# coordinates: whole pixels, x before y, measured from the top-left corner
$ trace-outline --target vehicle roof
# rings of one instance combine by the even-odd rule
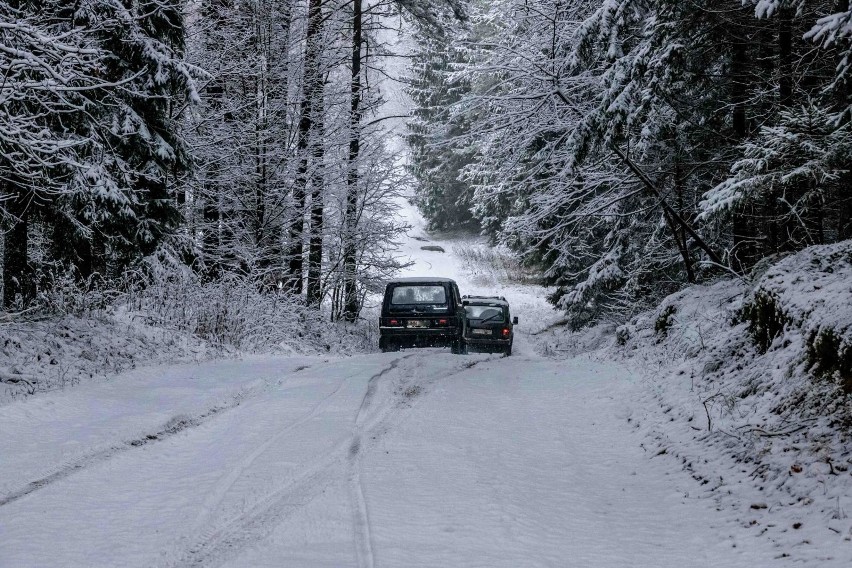
[[[475,305],[495,305],[508,306],[509,302],[505,298],[501,297],[473,296],[464,296],[463,300],[468,302],[468,304]]]
[[[397,278],[388,281],[388,285],[397,284],[425,284],[448,283],[455,283],[455,281],[449,278],[441,277],[408,277],[406,278]]]

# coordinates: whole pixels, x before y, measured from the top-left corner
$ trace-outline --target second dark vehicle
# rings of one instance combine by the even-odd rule
[[[387,283],[380,319],[380,337],[379,344],[382,351],[396,351],[404,347],[450,347],[453,353],[459,354],[465,351],[464,334],[466,327],[466,315],[456,282],[450,279],[425,277],[397,279]]]
[[[467,326],[464,339],[467,349],[494,352],[502,352],[509,357],[512,353],[513,341],[513,326],[519,322],[517,317],[511,318],[509,304],[505,298],[497,296],[463,296],[462,302],[467,313]]]

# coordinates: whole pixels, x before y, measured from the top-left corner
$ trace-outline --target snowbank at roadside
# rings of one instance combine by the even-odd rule
[[[323,354],[347,355],[372,350],[375,332],[371,326],[329,323],[326,316],[290,302],[245,297],[238,289],[231,289],[232,297],[212,293],[183,296],[181,290],[167,290],[159,296],[149,290],[144,298],[127,299],[97,312],[77,315],[58,315],[0,322],[0,404],[39,392],[50,391],[94,380],[103,380],[139,366],[233,358],[246,354],[302,355]]]
[[[102,315],[97,317],[81,317],[68,315],[35,320],[0,323],[0,403],[38,392],[53,390],[117,374],[141,364],[151,364],[161,362],[198,361],[212,358],[221,352],[208,342],[188,334],[148,325],[130,318],[120,318]]]
[[[801,349],[800,344],[805,345],[807,370],[811,375],[835,384],[852,395],[852,240],[830,245],[810,247],[771,266],[759,280],[744,306],[742,317],[749,322],[749,331],[761,350],[776,350],[792,344]]]
[[[852,556],[852,392],[850,388],[852,319],[852,241],[833,245],[812,247],[758,270],[752,283],[731,279],[688,288],[666,298],[658,308],[640,315],[618,329],[604,326],[574,334],[562,328],[547,331],[539,337],[539,349],[553,355],[588,350],[597,357],[622,360],[644,372],[643,396],[647,399],[628,420],[649,437],[648,450],[662,459],[675,459],[696,479],[696,490],[717,501],[719,508],[732,511],[743,526],[771,539],[779,548],[779,555],[814,560]]]

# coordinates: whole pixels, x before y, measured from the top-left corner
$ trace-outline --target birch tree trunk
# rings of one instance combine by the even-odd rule
[[[313,105],[322,91],[322,79],[319,68],[322,49],[319,40],[319,33],[322,22],[322,0],[309,0],[308,11],[308,21],[304,65],[304,84],[300,110],[297,147],[299,159],[296,177],[292,192],[293,213],[288,230],[288,252],[289,264],[287,289],[294,294],[301,294],[303,286],[303,256],[305,225],[305,207],[308,179],[309,149],[310,134],[312,130],[314,114]]]

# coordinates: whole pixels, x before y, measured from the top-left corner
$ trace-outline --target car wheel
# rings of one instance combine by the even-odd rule
[[[509,344],[505,349],[504,353],[507,357],[512,355],[512,344]]]
[[[464,347],[464,342],[461,340],[454,340],[451,344],[451,354],[462,354]]]

